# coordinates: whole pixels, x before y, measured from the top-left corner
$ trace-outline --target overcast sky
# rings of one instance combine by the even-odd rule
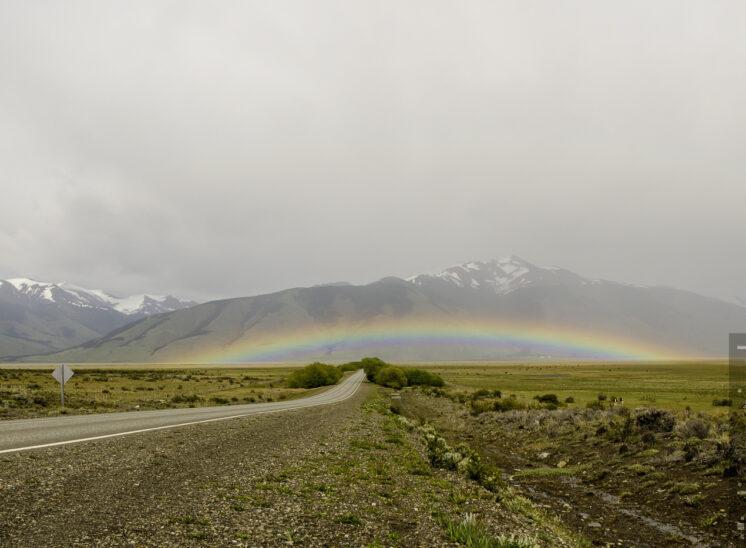
[[[558,265],[588,276],[633,283],[669,285],[721,297],[746,296],[746,2],[737,1],[511,2],[320,1],[212,2],[6,1],[0,5],[0,279],[20,276],[100,288],[122,295],[136,292],[169,293],[201,299],[245,295],[339,280],[363,284],[387,275],[408,276],[471,260],[486,260],[514,253],[534,263]]]

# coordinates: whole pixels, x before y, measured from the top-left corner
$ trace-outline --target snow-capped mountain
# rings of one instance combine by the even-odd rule
[[[367,285],[334,284],[286,290],[259,296],[220,300],[142,320],[54,355],[51,360],[78,362],[211,362],[214,356],[237,356],[237,361],[347,361],[374,354],[390,361],[412,361],[576,358],[615,355],[649,356],[714,357],[727,355],[727,333],[743,331],[746,326],[746,307],[666,287],[647,287],[586,278],[563,269],[536,266],[514,256],[497,261],[465,263],[438,274],[417,276],[407,281],[392,276]],[[267,353],[267,341],[296,341],[298,331],[319,334],[318,345],[311,344],[299,354],[295,345],[279,344],[277,353]],[[526,332],[525,338],[499,335],[504,324]],[[480,336],[495,331],[494,339],[471,338],[472,331]],[[561,341],[555,349],[546,341]],[[28,361],[44,359],[32,355]]]
[[[589,285],[597,281],[584,278],[570,271],[556,267],[540,267],[532,264],[516,256],[510,256],[502,259],[485,262],[470,262],[449,268],[437,274],[424,274],[407,278],[407,281],[419,286],[448,284],[456,287],[490,291],[500,295],[505,295],[519,288],[540,285]]]
[[[138,318],[165,312],[169,312],[197,304],[192,301],[182,300],[172,296],[163,296],[142,294],[122,298],[116,297],[101,290],[82,288],[66,282],[60,283],[41,282],[25,278],[14,278],[6,280],[0,280],[0,285],[9,284],[21,295],[30,300],[46,301],[50,303],[65,304],[82,308],[112,309],[126,315]]]
[[[81,343],[121,327],[130,322],[157,314],[183,309],[197,303],[168,296],[138,295],[122,298],[113,296],[103,291],[85,289],[71,284],[42,282],[24,278],[15,278],[0,281],[0,358],[50,352]]]

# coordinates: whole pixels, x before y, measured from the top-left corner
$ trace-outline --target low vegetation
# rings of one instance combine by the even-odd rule
[[[288,367],[174,368],[133,366],[129,367],[71,366],[76,373],[65,385],[65,409],[61,407],[59,384],[50,374],[56,365],[45,368],[0,368],[0,419],[39,417],[64,414],[99,413],[103,412],[260,403],[297,398],[309,394],[308,388],[291,388],[284,382],[296,369]]]
[[[733,503],[730,487],[735,476],[746,477],[746,469],[739,467],[738,449],[729,435],[731,417],[712,407],[703,407],[713,401],[705,389],[696,404],[701,410],[671,405],[668,409],[655,405],[653,396],[647,395],[643,405],[628,406],[629,397],[616,392],[589,388],[592,399],[572,396],[558,389],[554,393],[528,389],[532,384],[524,378],[518,391],[514,380],[504,375],[487,375],[492,384],[480,378],[472,379],[474,388],[469,389],[466,382],[441,388],[425,387],[404,393],[401,414],[434,421],[435,428],[446,432],[435,439],[425,440],[434,465],[452,468],[463,456],[453,449],[466,441],[486,466],[503,468],[509,485],[543,493],[550,501],[557,500],[556,510],[573,526],[584,529],[593,522],[590,535],[598,542],[607,536],[646,535],[634,537],[636,541],[656,545],[672,535],[649,525],[645,532],[636,532],[639,522],[616,510],[628,504],[646,517],[681,528],[676,534],[695,543],[731,533],[724,528],[726,521],[717,517]],[[508,497],[507,504],[517,511],[534,512],[535,508],[521,504],[521,499]],[[617,530],[607,530],[611,514]],[[501,485],[496,491],[499,499],[506,490]],[[500,381],[508,378],[507,388]],[[562,505],[569,502],[571,512]]]

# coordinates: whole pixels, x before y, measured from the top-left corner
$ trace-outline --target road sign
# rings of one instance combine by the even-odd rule
[[[72,370],[64,364],[60,364],[51,375],[60,383],[61,389],[61,402],[63,408],[64,406],[64,384],[75,374]]]

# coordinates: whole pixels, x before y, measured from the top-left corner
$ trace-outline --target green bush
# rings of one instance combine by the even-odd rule
[[[507,398],[505,399],[498,399],[493,402],[493,410],[496,411],[502,412],[514,410],[522,410],[527,408],[527,405],[515,398]]]
[[[204,399],[195,394],[186,396],[182,394],[177,394],[171,398],[172,403],[195,403],[203,400]]]
[[[533,398],[537,400],[541,403],[549,403],[557,405],[559,405],[559,401],[556,395],[557,394],[545,394],[540,396],[538,395]]]
[[[392,366],[385,366],[387,367],[380,368],[375,375],[374,382],[380,385],[390,387],[395,389],[399,389],[407,385],[407,378],[404,372],[401,368]]]
[[[287,386],[291,388],[311,388],[335,384],[338,382],[342,375],[342,371],[336,367],[318,362],[315,362],[299,370],[294,371],[288,378],[286,382]]]
[[[408,385],[421,385],[439,387],[444,386],[444,381],[440,376],[421,369],[411,368],[401,368],[406,377]]]
[[[376,357],[366,357],[361,360],[360,364],[363,368],[369,381],[375,382],[375,377],[379,370],[390,365]]]
[[[351,371],[355,371],[361,368],[362,367],[361,362],[357,361],[359,362],[350,362],[337,366],[340,371],[344,373],[344,372]]]
[[[671,432],[676,424],[675,416],[670,411],[656,408],[649,408],[638,413],[635,418],[636,425],[641,430],[648,430],[654,432]]]

